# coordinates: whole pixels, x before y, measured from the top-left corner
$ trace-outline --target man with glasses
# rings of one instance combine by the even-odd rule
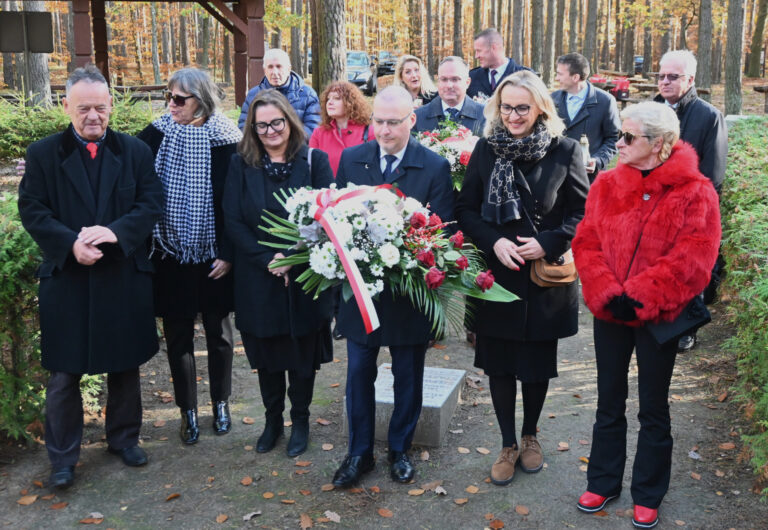
[[[503,39],[500,33],[494,28],[489,28],[482,31],[475,36],[474,43],[475,58],[480,65],[469,72],[471,81],[467,93],[473,99],[483,102],[491,96],[502,79],[518,71],[530,69],[515,62],[512,58],[506,57]]]
[[[438,68],[438,76],[437,80],[438,96],[427,105],[419,108],[415,111],[416,119],[415,131],[430,131],[438,128],[441,122],[447,119],[466,127],[476,136],[482,135],[485,120],[482,105],[466,97],[467,89],[470,83],[468,66],[461,57],[449,56],[442,60]]]
[[[415,471],[408,454],[421,411],[423,378],[425,355],[431,335],[431,324],[424,314],[416,310],[407,296],[395,296],[386,288],[374,303],[381,326],[370,334],[366,334],[361,316],[354,299],[341,303],[337,319],[339,331],[347,338],[348,366],[346,386],[346,405],[349,430],[348,454],[334,476],[333,485],[349,488],[374,467],[375,381],[377,374],[376,359],[381,346],[388,346],[391,355],[394,380],[394,408],[388,432],[390,475],[395,482],[408,483],[413,479]],[[389,86],[380,92],[374,100],[372,119],[376,140],[345,149],[342,153],[336,180],[339,189],[347,184],[368,185],[392,184],[408,196],[418,200],[444,221],[453,221],[453,192],[448,161],[418,143],[409,133],[416,120],[412,107],[412,97],[403,87]]]
[[[664,54],[661,58],[658,77],[658,85],[660,94],[655,97],[654,101],[665,103],[675,110],[680,121],[680,138],[693,146],[699,158],[699,171],[711,180],[719,195],[725,175],[728,146],[727,128],[722,113],[712,105],[698,97],[694,84],[697,64],[695,56],[688,50],[676,50]],[[709,285],[703,294],[706,303],[712,303],[723,272],[724,260],[719,256]],[[681,337],[678,348],[684,352],[693,349],[697,337],[693,335]]]
[[[247,93],[238,122],[238,126],[242,131],[249,107],[254,98],[261,90],[276,89],[286,97],[303,123],[307,141],[321,121],[319,97],[313,88],[305,84],[304,80],[295,72],[291,70],[290,58],[286,52],[277,48],[273,48],[266,51],[263,61],[265,76],[261,82]]]
[[[605,168],[617,152],[616,143],[621,124],[616,101],[610,94],[593,86],[588,80],[590,73],[590,66],[586,57],[577,53],[569,53],[558,58],[556,65],[556,76],[560,89],[551,94],[559,115],[566,125],[565,135],[578,141],[586,133],[589,144],[590,158],[586,166],[590,183],[594,181],[598,172]]]

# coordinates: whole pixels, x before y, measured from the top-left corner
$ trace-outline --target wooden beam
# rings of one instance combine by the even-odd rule
[[[73,24],[75,56],[75,65],[80,68],[91,62],[91,23],[89,9],[89,0],[72,0]]]
[[[220,12],[228,19],[237,30],[246,35],[249,29],[243,19],[239,17],[231,10],[226,6],[222,0],[209,0],[211,4],[217,7]],[[264,0],[261,0],[263,5]]]
[[[108,83],[110,83],[109,66],[109,58],[105,9],[105,0],[91,0],[91,7],[95,64],[101,71]]]
[[[198,3],[209,13],[225,27],[230,33],[234,33],[235,29],[232,23],[220,13],[213,8],[207,1],[203,0],[198,0]]]

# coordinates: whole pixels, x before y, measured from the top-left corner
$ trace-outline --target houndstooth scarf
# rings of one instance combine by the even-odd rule
[[[543,123],[537,121],[532,132],[529,136],[519,139],[513,137],[503,125],[496,127],[488,138],[488,142],[496,156],[494,166],[486,189],[486,199],[481,208],[481,214],[484,220],[498,224],[503,224],[509,221],[521,218],[522,205],[519,193],[515,184],[515,172],[520,170],[516,167],[516,162],[539,160],[544,156],[551,142],[551,137]]]
[[[202,263],[217,256],[213,194],[211,180],[211,148],[237,142],[242,138],[242,133],[231,121],[219,113],[213,113],[202,126],[179,125],[168,113],[153,122],[153,126],[164,134],[155,162],[155,169],[163,185],[165,194],[165,208],[163,216],[153,230],[152,252],[159,248],[163,256],[171,255],[181,263]]]

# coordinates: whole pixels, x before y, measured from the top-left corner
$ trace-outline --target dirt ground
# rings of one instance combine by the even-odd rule
[[[624,493],[602,516],[584,515],[574,505],[586,484],[585,473],[596,401],[596,377],[590,315],[582,308],[580,334],[560,342],[559,377],[552,382],[541,420],[539,437],[545,451],[546,467],[536,475],[517,474],[511,485],[501,488],[485,482],[501,443],[485,377],[472,367],[473,354],[467,342],[455,337],[428,351],[427,365],[462,369],[478,383],[465,385],[445,443],[440,447],[415,447],[412,453],[418,471],[413,485],[396,484],[389,479],[385,444],[376,444],[377,469],[365,476],[358,490],[323,491],[346,452],[342,401],[346,369],[345,341],[336,342],[334,362],[323,366],[318,375],[311,412],[311,440],[308,452],[296,459],[285,456],[285,438],[268,454],[257,454],[253,448],[264,424],[257,380],[239,346],[235,357],[231,406],[235,423],[232,432],[219,438],[211,430],[206,360],[200,336],[197,348],[202,437],[196,446],[184,447],[178,438],[179,414],[173,402],[167,402],[172,388],[163,351],[141,368],[144,409],[142,444],[151,458],[147,467],[129,468],[106,452],[101,415],[87,417],[82,453],[73,488],[53,494],[38,485],[46,481],[50,467],[43,445],[0,447],[0,525],[15,528],[73,528],[95,511],[102,515],[104,528],[299,528],[311,518],[315,528],[498,528],[497,519],[508,528],[631,528],[630,464],[627,468]],[[716,320],[722,309],[715,307],[716,321],[700,334],[702,341],[692,354],[679,356],[670,392],[675,442],[671,488],[660,510],[661,528],[765,528],[768,506],[751,490],[753,476],[743,458],[739,433],[743,426],[737,405],[731,402],[728,386],[733,380],[732,354],[719,348],[729,329]],[[630,459],[636,442],[636,387],[633,382],[628,405]],[[25,494],[39,496],[30,506],[16,503]],[[435,494],[435,481],[439,481],[446,495]],[[378,361],[390,360],[385,348]]]

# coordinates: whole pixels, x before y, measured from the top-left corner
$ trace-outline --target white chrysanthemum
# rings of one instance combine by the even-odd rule
[[[404,210],[403,210],[406,215],[409,215],[424,208],[423,205],[417,200],[408,196],[404,201]]]
[[[380,280],[376,280],[375,285],[376,290],[380,293],[381,292],[384,290],[384,285],[383,281],[379,279]]]
[[[336,222],[335,225],[335,232],[337,237],[339,241],[342,245],[346,245],[352,238],[353,234],[353,229],[352,225],[346,222]]]
[[[361,249],[357,247],[354,247],[349,250],[350,255],[354,261],[362,261],[367,262],[369,261],[369,257],[366,252]]]
[[[368,231],[374,243],[378,244],[382,244],[395,238],[403,227],[403,219],[393,209],[388,211],[378,212],[371,216],[368,221]]]
[[[315,272],[329,279],[333,279],[336,277],[337,269],[336,251],[332,243],[326,242],[325,244],[310,248],[310,268]]]
[[[373,276],[382,277],[384,273],[384,270],[382,266],[378,264],[372,264],[370,267],[370,272]]]
[[[418,262],[417,261],[413,259],[409,259],[406,264],[406,269],[410,270],[411,269],[415,268],[418,264]]]
[[[367,224],[365,218],[361,216],[356,216],[358,217],[355,217],[351,220],[352,226],[355,230],[359,231],[365,229]]]
[[[400,259],[400,255],[399,251],[396,246],[390,243],[386,243],[378,249],[378,253],[382,260],[385,266],[390,267],[394,266],[398,263]]]

